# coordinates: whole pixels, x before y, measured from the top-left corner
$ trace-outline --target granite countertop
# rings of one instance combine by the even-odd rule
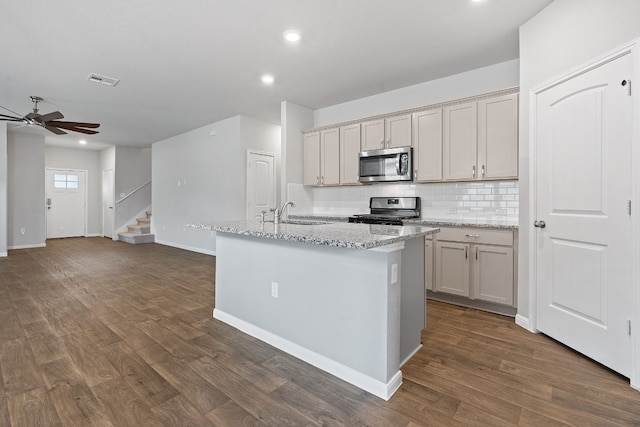
[[[371,249],[438,232],[438,228],[416,225],[393,226],[362,224],[354,224],[342,222],[325,222],[295,220],[291,219],[291,223],[281,223],[276,226],[271,221],[262,224],[258,221],[226,221],[206,223],[188,224],[187,227],[264,238],[356,249]]]
[[[518,220],[504,217],[492,218],[421,218],[403,221],[405,225],[440,226],[450,226],[465,227],[486,228],[503,229],[518,230]],[[347,222],[349,215],[312,214],[290,214],[289,219],[312,220],[324,221]]]

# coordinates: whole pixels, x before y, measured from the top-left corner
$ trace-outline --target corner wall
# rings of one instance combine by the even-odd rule
[[[28,133],[20,133],[8,132],[7,137],[7,158],[8,162],[7,175],[7,249],[15,249],[45,246],[46,234],[45,191],[45,140],[44,136]],[[25,228],[25,234],[21,234],[20,229]]]
[[[152,183],[147,184],[152,178],[152,159],[151,148],[136,148],[120,146],[115,146],[114,190],[115,194],[114,232],[126,231],[126,226],[142,211],[148,208],[152,203]],[[121,199],[130,194],[125,200]]]
[[[0,122],[0,257],[6,257],[8,253],[7,252],[7,169],[8,165],[7,158],[7,126],[6,122]]]

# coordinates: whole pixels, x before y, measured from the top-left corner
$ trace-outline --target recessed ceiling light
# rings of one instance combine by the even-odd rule
[[[293,44],[297,43],[301,40],[301,36],[299,32],[295,30],[288,30],[283,33],[283,35],[284,39],[289,43]]]
[[[80,140],[79,143],[81,145],[86,145],[87,143],[87,141],[85,140]]]
[[[272,75],[266,74],[261,77],[262,82],[266,85],[270,85],[274,83],[274,78]]]

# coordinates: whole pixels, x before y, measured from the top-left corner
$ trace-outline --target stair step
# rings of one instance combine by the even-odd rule
[[[149,218],[150,218],[152,214],[152,212],[150,211],[146,211],[145,213],[148,219]]]
[[[155,238],[154,234],[148,233],[141,234],[139,233],[123,232],[118,233],[119,240],[131,244],[136,244],[153,243]]]
[[[136,220],[138,223],[139,224],[150,224],[150,218],[146,217],[142,218],[136,218]]]
[[[129,225],[127,226],[128,230],[128,232],[136,234],[146,234],[150,233],[150,225],[146,224],[137,224],[133,225]]]

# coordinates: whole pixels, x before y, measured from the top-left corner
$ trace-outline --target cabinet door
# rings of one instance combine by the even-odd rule
[[[501,304],[513,305],[514,284],[513,275],[513,249],[508,247],[494,246],[475,245],[471,247],[473,254],[473,294],[474,298]]]
[[[417,181],[437,181],[442,180],[442,140],[443,136],[442,127],[442,109],[437,109],[415,113],[413,118],[414,178]]]
[[[479,178],[484,179],[518,178],[518,93],[504,96],[478,101],[478,156]]]
[[[320,132],[311,132],[313,133],[304,134],[304,185],[320,185]]]
[[[444,139],[443,148],[444,180],[463,180],[476,179],[478,175],[476,167],[477,163],[477,107],[476,102],[461,104],[444,108]]]
[[[321,151],[321,163],[321,174],[320,181],[321,185],[335,185],[339,184],[340,158],[339,133],[339,128],[334,128],[321,131],[320,136],[321,143],[320,147]]]
[[[436,276],[435,287],[437,292],[443,292],[468,297],[470,288],[469,245],[461,243],[443,242],[438,240],[435,244],[436,252]]]
[[[385,120],[385,148],[391,148],[411,146],[412,142],[412,117],[410,113],[402,116],[390,117]]]
[[[384,119],[377,120],[369,121],[361,123],[361,145],[362,151],[365,151],[384,148],[385,137],[384,126]]]
[[[428,290],[433,290],[433,282],[435,275],[435,273],[433,269],[434,265],[434,250],[433,240],[425,238],[425,288]]]
[[[344,126],[340,128],[340,184],[359,184],[359,163],[360,141],[360,123],[348,126]]]

